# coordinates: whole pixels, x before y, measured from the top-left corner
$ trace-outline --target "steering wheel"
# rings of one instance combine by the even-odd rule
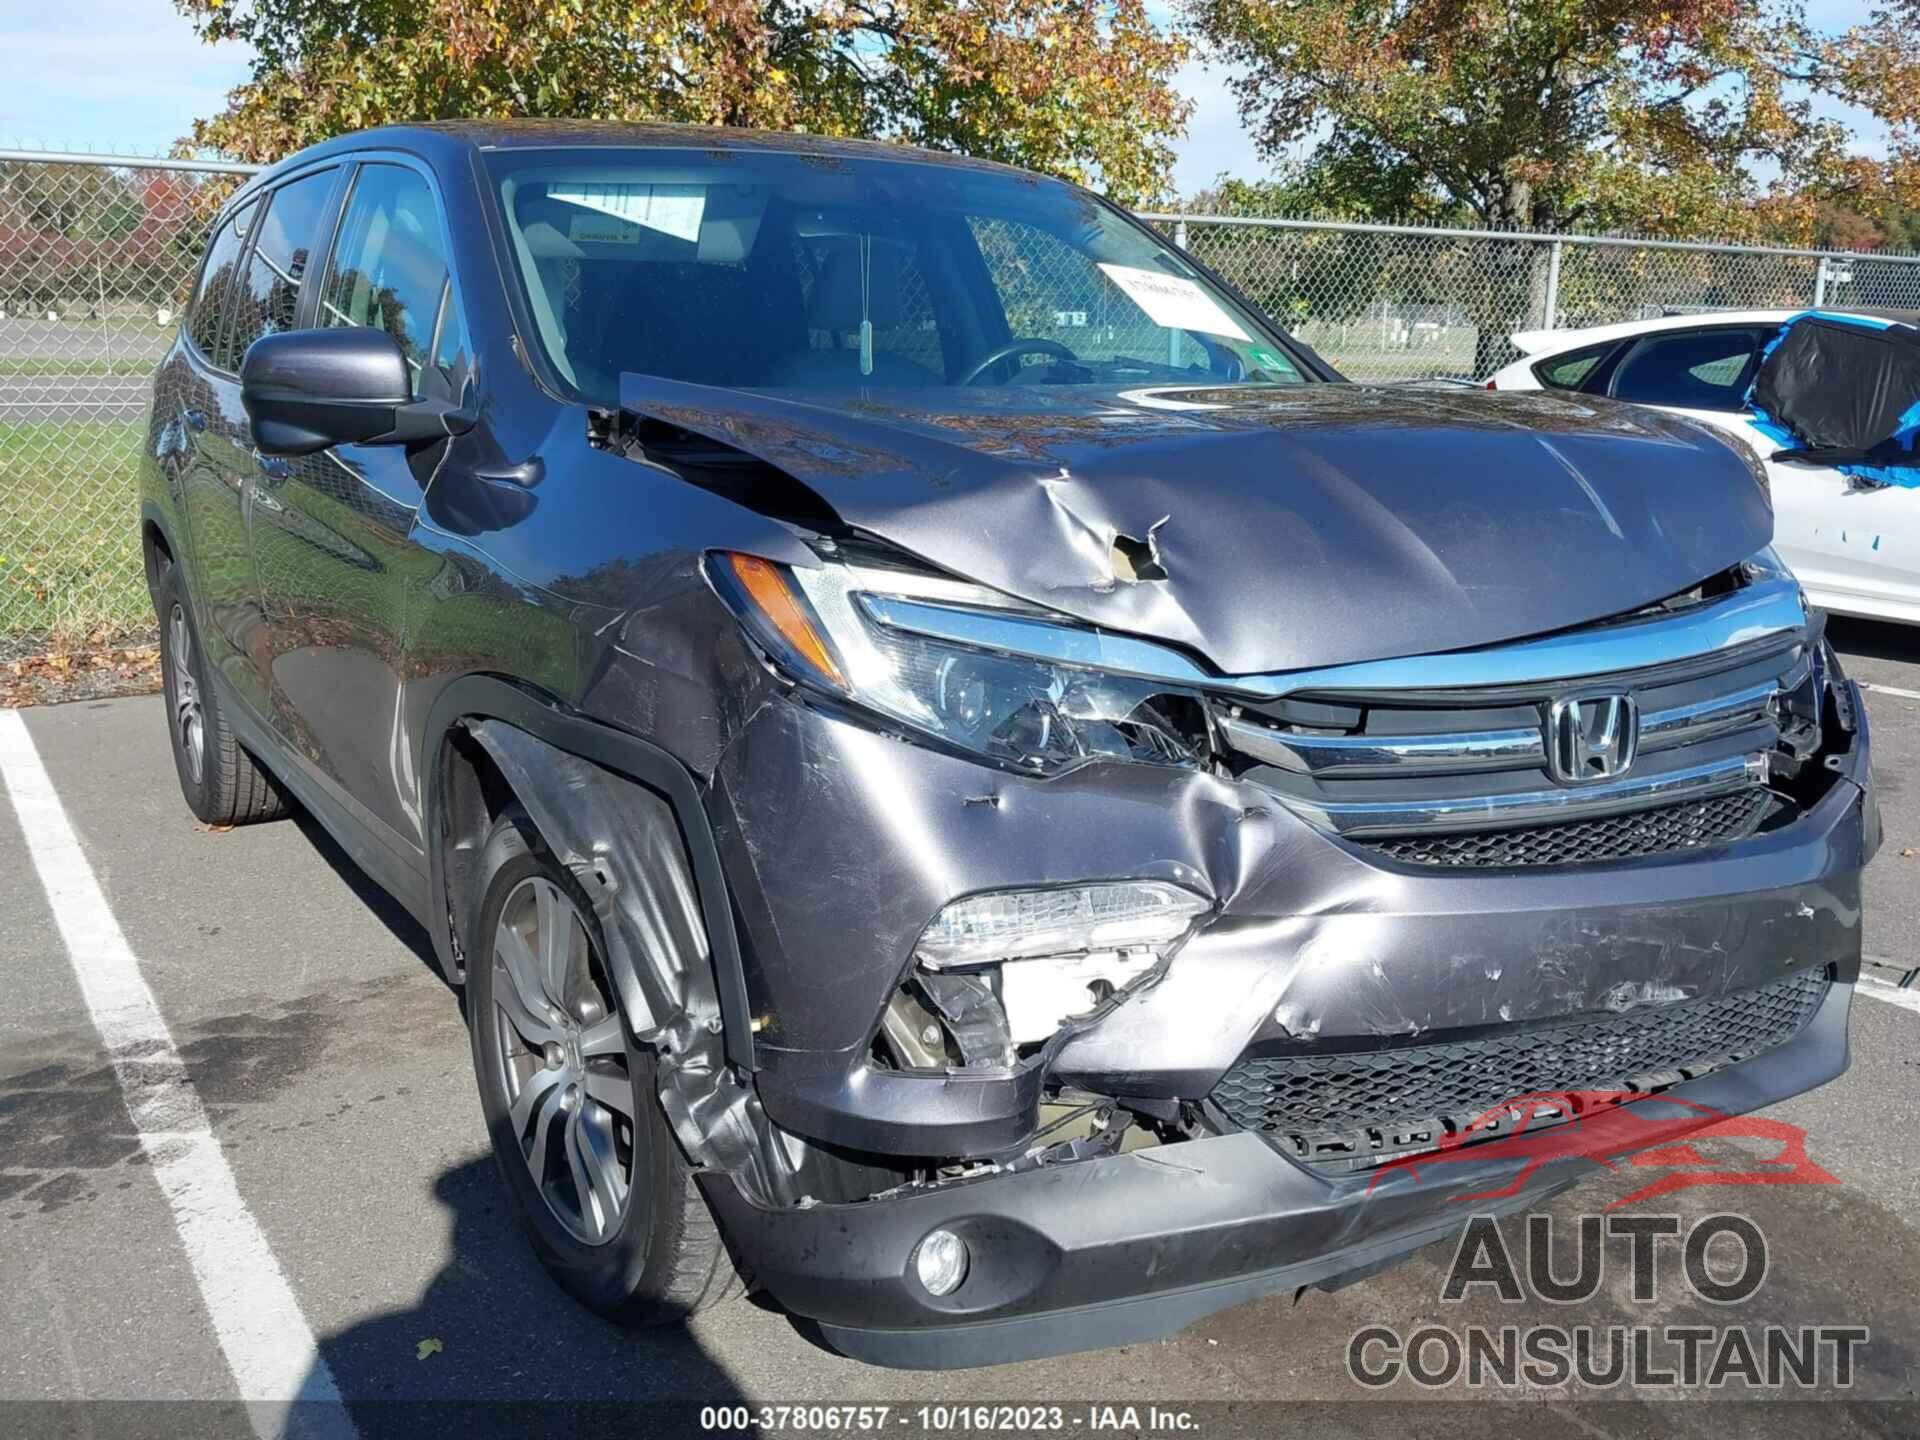
[[[972,385],[987,371],[1003,361],[1027,354],[1046,354],[1071,363],[1077,361],[1077,356],[1062,343],[1042,338],[1025,338],[1012,340],[994,349],[972,366],[958,381],[959,385]]]

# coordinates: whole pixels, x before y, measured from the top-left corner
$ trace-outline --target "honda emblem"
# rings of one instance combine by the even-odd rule
[[[1638,706],[1632,694],[1613,693],[1555,698],[1549,708],[1545,736],[1549,773],[1562,784],[1582,784],[1617,777],[1627,772],[1635,761],[1639,732]]]

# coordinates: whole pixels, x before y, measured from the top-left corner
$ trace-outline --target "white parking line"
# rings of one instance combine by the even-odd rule
[[[1920,1013],[1920,990],[1900,987],[1874,977],[1862,975],[1857,982],[1857,993],[1902,1008]]]
[[[246,1205],[149,987],[89,865],[19,712],[0,710],[0,778],[12,804],[93,1022],[112,1060],[126,1106],[167,1203],[231,1373],[257,1433],[264,1438],[293,1431],[351,1437],[355,1432],[336,1385],[269,1243]]]
[[[1889,695],[1909,699],[1920,700],[1920,691],[1862,681],[1858,682],[1863,690],[1872,693]]]

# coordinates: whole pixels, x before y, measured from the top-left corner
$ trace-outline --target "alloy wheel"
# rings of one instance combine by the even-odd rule
[[[604,1243],[619,1230],[633,1182],[635,1103],[631,1071],[620,1017],[582,916],[572,900],[550,879],[535,876],[519,882],[507,896],[495,931],[491,964],[498,1065],[520,1154],[552,1215],[575,1237],[590,1244]]]
[[[197,785],[203,781],[205,768],[205,718],[199,686],[192,667],[193,646],[191,629],[182,605],[176,602],[171,609],[168,624],[168,649],[173,663],[168,678],[168,699],[175,729],[192,781]]]

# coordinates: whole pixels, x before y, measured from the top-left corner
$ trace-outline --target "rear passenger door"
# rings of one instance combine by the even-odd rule
[[[254,588],[242,493],[245,469],[235,449],[248,429],[226,340],[232,316],[232,298],[262,204],[256,199],[235,209],[217,228],[211,240],[186,325],[188,363],[178,389],[170,397],[179,413],[168,417],[184,438],[176,481],[186,524],[188,586],[199,638],[210,671],[234,679],[234,657],[249,623]]]
[[[299,459],[267,462],[254,511],[253,545],[267,636],[262,658],[273,723],[305,768],[406,862],[417,865],[421,846],[419,789],[408,758],[403,661],[406,609],[435,562],[410,539],[416,515],[446,445],[442,442],[415,446],[341,446]],[[302,309],[300,323],[316,327],[363,326],[383,329],[398,341],[408,360],[416,397],[459,401],[469,380],[467,334],[451,278],[442,209],[427,174],[400,158],[360,162],[351,180],[329,257]]]

